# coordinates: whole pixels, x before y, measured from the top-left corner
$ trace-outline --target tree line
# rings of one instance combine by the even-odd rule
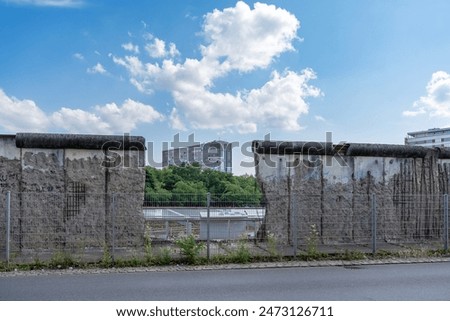
[[[255,177],[250,175],[235,176],[230,173],[226,173],[211,169],[202,169],[199,165],[193,164],[194,165],[170,166],[162,169],[158,169],[148,166],[145,169],[146,173],[145,188],[145,206],[206,206],[207,193],[211,193],[211,206],[237,206],[241,207],[246,206],[259,206],[262,200],[262,194]]]

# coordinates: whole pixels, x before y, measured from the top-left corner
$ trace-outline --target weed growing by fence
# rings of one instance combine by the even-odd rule
[[[231,254],[231,260],[234,262],[244,264],[250,262],[251,258],[251,254],[246,240],[240,240],[237,245],[237,247]]]
[[[170,248],[164,247],[166,248],[162,248],[155,258],[155,264],[158,265],[167,265],[171,264],[172,260],[172,257]]]
[[[274,234],[273,233],[269,233],[267,236],[267,251],[268,251],[270,256],[272,257],[276,257],[280,256],[280,253],[278,252],[277,245],[277,240]]]
[[[104,267],[112,267],[114,262],[113,261],[112,257],[110,253],[107,245],[105,244],[104,246],[102,259],[101,262],[101,266]]]
[[[315,257],[319,254],[317,249],[318,245],[319,234],[317,230],[317,228],[315,224],[311,224],[309,234],[307,240],[307,255],[311,257]]]
[[[189,235],[189,236],[178,239],[175,243],[180,249],[182,254],[186,260],[188,264],[195,264],[198,262],[201,251],[205,248],[205,244],[203,243],[197,243],[193,235]]]
[[[57,269],[66,268],[75,265],[75,261],[71,255],[67,253],[63,252],[55,252],[51,258],[49,265],[52,268],[59,268]]]
[[[366,259],[367,257],[365,253],[359,251],[355,251],[345,250],[344,253],[338,256],[341,259],[346,261],[361,260]]]
[[[155,259],[152,246],[152,241],[150,235],[150,229],[148,228],[146,228],[146,230],[144,238],[145,255],[145,260],[147,264],[151,264],[153,263]]]

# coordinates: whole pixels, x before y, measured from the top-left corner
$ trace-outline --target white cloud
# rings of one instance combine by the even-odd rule
[[[21,131],[32,132],[43,132],[51,130],[61,130],[73,133],[93,133],[106,134],[130,132],[136,128],[139,123],[148,124],[163,120],[164,116],[157,111],[151,106],[129,99],[128,99],[120,106],[114,103],[94,107],[92,111],[64,107],[51,114],[47,114],[31,100],[20,100],[13,97],[8,97],[0,88],[0,128],[10,132],[17,132]]]
[[[166,42],[158,38],[153,38],[153,35],[152,38],[153,42],[146,45],[145,48],[150,57],[155,58],[174,57],[178,55],[179,55],[179,51],[177,49],[175,44],[170,42],[168,50],[167,48],[166,50]]]
[[[164,41],[157,38],[155,38],[152,44],[147,44],[145,48],[150,56],[150,57],[155,58],[160,58],[165,56],[165,43]]]
[[[231,68],[243,71],[249,71],[259,67],[267,67],[275,57],[288,50],[293,50],[292,42],[296,37],[297,30],[301,25],[294,15],[283,9],[274,6],[261,3],[255,3],[253,11],[245,2],[239,1],[234,8],[227,8],[222,11],[216,10],[206,15],[205,22],[203,27],[205,36],[210,43],[209,45],[203,48],[203,55],[214,59],[225,57]]]
[[[115,103],[110,103],[103,106],[95,106],[92,112],[79,109],[61,108],[58,112],[52,113],[51,118],[52,122],[58,127],[70,132],[98,133],[105,134],[130,132],[136,128],[139,123],[152,123],[163,120],[164,116],[158,112],[151,106],[129,99],[128,99],[120,106]]]
[[[176,108],[173,108],[172,110],[169,118],[171,127],[176,130],[180,130],[183,131],[187,130],[186,126],[184,124],[181,119],[179,114],[178,113]]]
[[[80,53],[75,53],[74,55],[73,53],[73,57],[79,60],[83,61],[85,59],[83,55]]]
[[[21,5],[39,6],[46,7],[58,7],[73,8],[82,7],[85,3],[85,1],[81,0],[2,0],[2,2],[11,3]]]
[[[264,123],[266,127],[274,127],[291,131],[302,129],[298,122],[300,115],[308,113],[309,107],[305,100],[308,97],[316,97],[322,94],[320,90],[312,86],[308,85],[308,81],[317,77],[311,69],[307,69],[299,73],[288,71],[283,75],[274,72],[271,80],[259,89],[253,90],[249,93],[247,101],[249,105],[253,110],[252,116]]]
[[[93,74],[106,74],[107,72],[105,68],[99,63],[96,64],[96,65],[92,67],[87,69],[87,72]]]
[[[249,90],[243,89],[234,93],[212,91],[217,79],[226,77],[232,71],[249,72],[258,68],[266,68],[283,52],[294,50],[293,42],[297,37],[296,33],[301,23],[288,11],[269,5],[256,3],[253,9],[243,2],[238,2],[235,7],[214,11],[206,15],[203,27],[203,33],[208,43],[201,47],[202,58],[198,59],[188,58],[182,63],[176,63],[172,58],[179,53],[175,46],[169,45],[169,51],[164,41],[152,36],[146,49],[151,58],[162,58],[160,63],[143,62],[138,56],[112,57],[115,63],[126,68],[129,74],[131,83],[141,92],[150,93],[156,90],[167,90],[171,93],[177,108],[172,118],[178,117],[181,112],[192,128],[213,129],[234,129],[241,133],[256,132],[260,126],[293,130],[301,129],[299,122],[300,115],[308,113],[309,107],[306,98],[320,96],[320,90],[307,84],[316,75],[310,68],[301,72],[287,71],[281,73],[274,71],[271,78],[262,87]]]
[[[128,42],[130,43],[122,44],[122,48],[124,48],[126,50],[136,54],[139,54],[140,50],[139,51],[139,46],[137,45],[132,44],[134,43]]]
[[[170,43],[169,46],[168,54],[170,57],[174,57],[180,55],[180,53],[176,47],[177,46],[173,43]]]
[[[98,116],[92,113],[79,109],[72,109],[63,107],[58,111],[53,113],[50,117],[51,121],[58,128],[60,128],[67,132],[74,133],[98,133],[102,134],[109,133],[113,132],[109,124],[104,121]]]
[[[114,103],[107,104],[103,106],[96,106],[95,110],[99,116],[113,128],[115,132],[129,132],[134,129],[135,129],[138,123],[152,123],[163,120],[164,116],[157,111],[151,106],[129,99],[128,99],[120,106]]]
[[[123,59],[124,58],[118,58],[114,56],[112,56],[113,61],[117,64],[123,66],[127,68],[131,75],[136,76],[144,76],[144,66],[142,62],[140,61],[138,57],[134,56],[127,56]]]
[[[403,111],[403,116],[410,116],[412,117],[427,114],[432,117],[441,117],[450,118],[450,74],[444,71],[438,71],[433,73],[431,78],[426,87],[426,96],[421,96],[418,100],[414,102],[412,110]]]
[[[129,99],[128,99],[120,106],[115,103],[110,103],[103,106],[96,106],[92,112],[76,109],[62,108],[58,112],[52,113],[51,118],[52,122],[58,127],[70,132],[98,133],[105,134],[130,132],[136,128],[139,123],[152,123],[163,120],[164,116],[158,112],[151,106]]]
[[[247,93],[238,93],[234,95],[229,93],[213,93],[201,88],[179,91],[174,91],[173,95],[177,106],[183,106],[183,111],[194,128],[207,129],[235,128],[240,133],[256,132],[259,125],[269,128],[278,128],[290,131],[302,129],[298,123],[299,117],[308,112],[308,106],[304,98],[320,96],[321,92],[317,88],[308,85],[308,81],[315,78],[315,74],[308,69],[300,73],[288,71],[281,75],[274,71],[271,79],[260,88],[254,89]]]
[[[0,127],[10,132],[26,131],[31,132],[38,132],[46,130],[49,124],[49,120],[43,111],[31,100],[20,100],[14,97],[8,97],[1,88],[0,91]]]

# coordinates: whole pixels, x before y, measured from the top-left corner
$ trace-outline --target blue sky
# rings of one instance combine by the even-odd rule
[[[240,144],[269,135],[273,140],[324,141],[327,132],[332,132],[333,141],[392,143],[401,145],[407,132],[450,125],[450,2],[445,0],[423,1],[414,0],[342,1],[321,0],[233,1],[179,0],[152,1],[36,0],[0,0],[0,133],[31,132],[48,132],[141,135],[155,144],[154,159],[160,159],[161,142],[171,142],[178,132],[185,141],[192,132],[198,142],[221,139]],[[239,174],[248,170],[238,168],[243,156],[235,149],[234,171]]]

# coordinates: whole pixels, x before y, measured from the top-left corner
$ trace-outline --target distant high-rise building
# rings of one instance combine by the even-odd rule
[[[407,133],[408,136],[405,139],[405,145],[415,145],[427,147],[450,147],[450,128],[435,128],[423,131],[411,132]]]
[[[205,143],[192,145],[185,147],[175,148],[162,151],[162,164],[164,168],[171,165],[180,166],[183,164],[191,164],[198,163],[201,168],[208,168],[228,173],[232,173],[232,147],[230,143],[223,141],[213,141]]]

